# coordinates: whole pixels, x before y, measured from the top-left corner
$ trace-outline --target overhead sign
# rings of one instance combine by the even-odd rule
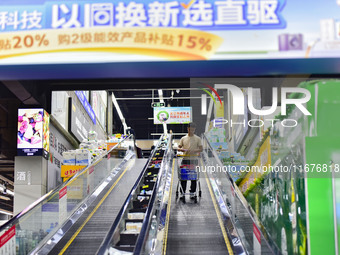
[[[191,122],[191,107],[155,107],[154,110],[154,124],[164,124],[162,123],[171,124],[186,124],[190,122]]]
[[[69,98],[69,113],[70,117],[69,124],[69,130],[76,138],[79,142],[82,142],[83,140],[88,138],[88,131],[92,129],[91,128],[90,124],[86,119],[85,115],[83,113],[80,109],[77,109],[77,106],[72,102],[72,98]]]
[[[41,156],[48,157],[49,149],[49,125],[50,121],[49,114],[45,110],[41,108],[35,109],[18,109],[18,124],[17,147],[19,156]]]
[[[83,106],[91,119],[94,124],[96,124],[96,116],[93,109],[92,108],[90,104],[86,98],[85,93],[82,91],[75,91],[75,93]]]
[[[98,3],[90,0],[81,2],[77,1],[40,1],[33,1],[38,5],[8,6],[0,10],[6,9],[7,13],[0,13],[4,18],[0,24],[1,30],[6,31],[14,31],[46,29],[88,28],[101,26],[114,27],[167,27],[198,28],[204,30],[220,29],[271,28],[281,28],[287,26],[281,14],[286,0],[273,0],[231,1],[201,0],[191,1],[187,3],[166,0],[160,1],[147,1],[143,0],[135,1],[113,1],[108,0]]]
[[[171,60],[207,60],[283,58],[328,57],[340,57],[339,21],[333,17],[338,17],[339,8],[338,1],[294,0],[197,0],[178,1],[168,0],[138,0],[134,1],[122,0],[105,0],[100,2],[93,0],[78,1],[74,0],[33,0],[29,1],[17,0],[2,0],[0,8],[0,63],[36,63],[105,62]],[[303,13],[299,10],[304,6],[310,10],[319,10]],[[255,31],[249,34],[249,30]],[[34,58],[29,57],[34,54]]]
[[[150,104],[152,105],[151,106],[152,108],[157,107],[164,107],[165,105],[165,103],[159,102],[154,102]]]

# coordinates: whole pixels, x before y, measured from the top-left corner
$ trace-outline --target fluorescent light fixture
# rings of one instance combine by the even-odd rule
[[[113,92],[112,94],[112,100],[114,105],[116,109],[120,119],[122,122],[124,129],[124,134],[126,134],[127,125],[125,121],[125,119],[122,113],[117,101],[115,96]]]
[[[115,107],[118,113],[119,117],[122,121],[123,118],[123,115],[116,99],[114,95],[114,93],[112,93],[112,100]]]
[[[158,91],[158,93],[160,98],[163,98],[163,92],[160,88]]]
[[[14,192],[10,190],[7,188],[6,190],[6,194],[13,196],[14,196]],[[0,191],[1,193],[5,193],[5,189],[3,184],[0,184]]]

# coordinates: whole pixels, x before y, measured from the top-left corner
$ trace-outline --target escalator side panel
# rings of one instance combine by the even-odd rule
[[[171,255],[174,254],[228,254],[227,248],[223,236],[209,191],[206,178],[202,174],[200,180],[202,192],[202,197],[198,199],[198,203],[196,204],[186,195],[186,203],[178,199],[176,201],[176,189],[178,182],[177,170],[175,170],[171,205],[169,226],[168,230],[167,247],[166,253]],[[189,183],[187,185],[187,191],[190,187]]]

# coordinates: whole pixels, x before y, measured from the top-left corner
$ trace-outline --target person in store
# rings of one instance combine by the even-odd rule
[[[178,151],[183,152],[184,152],[184,156],[199,156],[201,151],[203,151],[202,142],[201,138],[199,136],[195,135],[196,128],[196,124],[194,122],[190,122],[187,128],[188,134],[181,138],[178,147]],[[196,180],[192,180],[191,183],[190,191],[191,195],[191,198],[194,198],[193,193],[196,192],[197,182]],[[181,192],[185,193],[186,191],[187,181],[181,181],[181,184],[182,188]],[[181,194],[181,198],[185,198],[183,194]]]

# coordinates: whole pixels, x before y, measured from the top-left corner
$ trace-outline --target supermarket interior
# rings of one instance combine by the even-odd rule
[[[339,254],[340,236],[340,34],[339,1],[293,0],[191,0],[188,4],[175,1],[75,0],[0,0],[0,254],[87,254],[105,255],[128,254],[254,254],[300,255]],[[301,13],[301,9],[308,9],[309,15]]]

